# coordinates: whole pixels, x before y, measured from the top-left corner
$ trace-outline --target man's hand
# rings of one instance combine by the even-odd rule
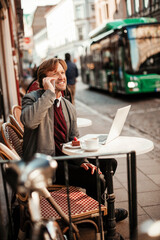
[[[43,84],[44,90],[50,89],[51,91],[55,93],[55,81],[53,77],[46,77],[44,78],[43,79]]]
[[[79,166],[82,167],[83,167],[86,171],[90,169],[91,169],[91,174],[93,175],[95,171],[96,169],[97,171],[97,167],[94,165],[90,163],[84,163]],[[99,170],[101,169],[98,169],[98,173],[101,174],[103,173]]]

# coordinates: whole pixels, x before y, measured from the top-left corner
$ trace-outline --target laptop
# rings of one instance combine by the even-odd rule
[[[108,143],[113,140],[119,136],[120,136],[122,130],[128,114],[131,107],[131,105],[128,105],[128,106],[121,108],[120,107],[117,111],[111,127],[109,133],[110,134],[106,134],[100,135],[98,136],[99,140],[99,143],[102,144]]]

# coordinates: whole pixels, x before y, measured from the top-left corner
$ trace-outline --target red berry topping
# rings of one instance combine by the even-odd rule
[[[77,137],[74,137],[74,141],[78,141]]]

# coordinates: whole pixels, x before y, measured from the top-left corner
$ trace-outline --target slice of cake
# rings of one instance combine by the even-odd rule
[[[72,146],[80,146],[80,141],[78,141],[77,137],[74,137],[74,140],[72,140]]]

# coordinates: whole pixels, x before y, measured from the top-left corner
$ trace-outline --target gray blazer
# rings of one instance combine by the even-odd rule
[[[30,160],[31,157],[37,152],[42,153],[53,156],[55,155],[54,129],[54,110],[53,106],[55,98],[55,94],[50,90],[38,90],[29,93],[24,96],[22,102],[22,107],[21,120],[24,126],[23,149],[23,156],[26,161]],[[72,140],[75,136],[79,137],[79,133],[77,127],[77,117],[75,107],[69,101],[62,97],[61,99],[62,111],[63,112],[67,127],[67,134],[66,138],[67,142]],[[79,165],[87,160],[79,160],[74,164]]]

